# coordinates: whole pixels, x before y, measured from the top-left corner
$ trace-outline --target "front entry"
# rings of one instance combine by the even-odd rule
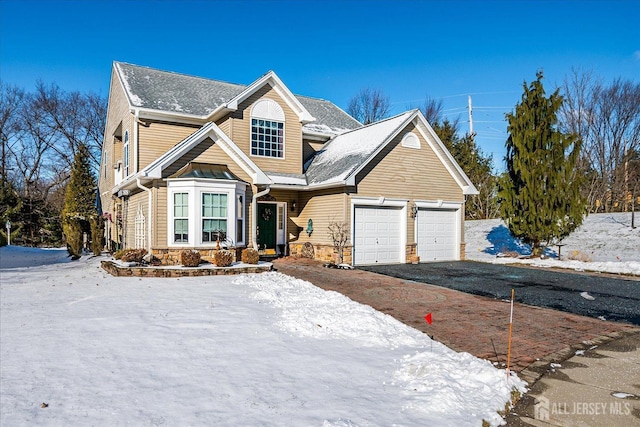
[[[260,250],[267,249],[276,249],[277,239],[277,226],[278,211],[276,203],[258,203],[258,218],[257,225],[258,223],[257,237],[258,247]]]

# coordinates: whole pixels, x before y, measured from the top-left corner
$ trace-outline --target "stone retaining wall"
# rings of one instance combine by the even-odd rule
[[[146,266],[142,267],[127,267],[119,266],[112,261],[102,261],[101,266],[104,270],[116,277],[124,276],[139,277],[192,277],[203,276],[230,275],[250,273],[259,273],[273,270],[273,265],[270,263],[261,263],[257,265],[253,265],[245,264],[228,267],[196,267],[190,268],[188,267],[174,268]]]

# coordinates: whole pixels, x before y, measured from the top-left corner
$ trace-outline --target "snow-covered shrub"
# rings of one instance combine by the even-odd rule
[[[221,267],[226,267],[231,265],[233,261],[233,253],[227,250],[221,250],[217,252],[216,252],[214,256],[214,259],[216,266]]]
[[[259,260],[259,252],[252,248],[247,248],[242,251],[241,258],[242,262],[248,264],[258,264]]]
[[[194,250],[183,250],[180,254],[180,260],[182,265],[188,267],[196,267],[200,264],[201,260],[201,256],[199,252]]]

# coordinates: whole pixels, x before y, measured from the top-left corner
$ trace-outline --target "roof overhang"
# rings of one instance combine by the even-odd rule
[[[162,171],[186,154],[196,146],[207,138],[211,138],[226,154],[252,178],[252,183],[256,185],[270,185],[272,182],[266,174],[232,141],[222,131],[215,123],[209,122],[150,164],[138,172],[128,177],[112,189],[112,193],[116,194],[121,190],[130,190],[137,187],[137,180],[144,183],[163,178]]]

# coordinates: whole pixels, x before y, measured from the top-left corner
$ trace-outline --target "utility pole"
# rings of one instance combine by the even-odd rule
[[[625,138],[624,145],[624,156],[625,160],[624,165],[624,212],[628,212],[628,207],[629,199],[628,201],[629,191],[629,186],[628,182],[629,178],[628,169],[628,165],[629,159],[627,145],[627,141]]]
[[[468,97],[468,104],[469,124],[469,133],[473,139],[474,130],[473,132],[473,126],[472,99],[470,94]]]

